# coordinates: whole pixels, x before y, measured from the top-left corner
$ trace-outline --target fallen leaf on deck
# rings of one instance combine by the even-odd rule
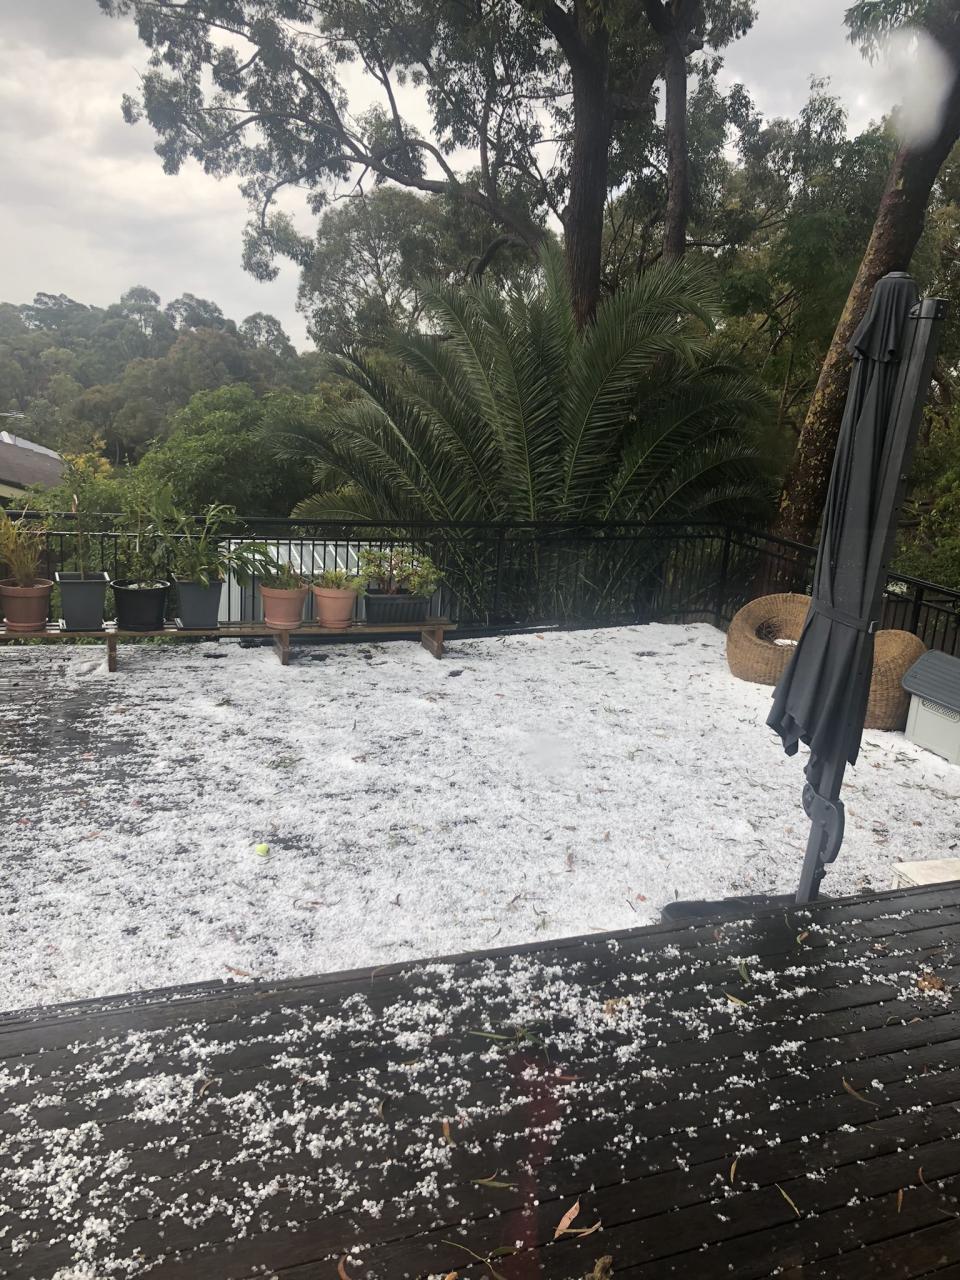
[[[338,1264],[337,1273],[340,1280],[353,1280],[346,1269],[345,1265],[347,1258],[345,1254]]]
[[[897,1214],[899,1215],[902,1209],[904,1195],[902,1187],[897,1193]]]
[[[731,1184],[734,1182],[739,1158],[739,1156],[732,1161],[729,1173],[729,1180]]]
[[[444,1119],[442,1123],[442,1130],[444,1139],[447,1144],[452,1146],[456,1144],[452,1138],[449,1120]]]
[[[802,943],[809,935],[809,931],[801,931],[797,936],[796,941],[798,945]]]
[[[727,1000],[736,1005],[743,1006],[747,1006],[748,1002],[738,997],[732,995],[726,992],[722,993],[726,996]]]
[[[580,1239],[591,1235],[600,1229],[602,1225],[601,1220],[598,1219],[594,1225],[588,1228],[568,1228],[562,1233],[575,1236]]]
[[[612,1018],[615,1017],[618,1010],[621,1006],[630,1004],[630,997],[611,997],[605,1001],[603,1011],[606,1017]]]
[[[580,1212],[580,1203],[579,1199],[563,1214],[555,1231],[555,1239],[559,1238],[570,1226]]]
[[[597,1260],[593,1269],[584,1280],[612,1280],[613,1274],[613,1257],[610,1255],[606,1255]]]
[[[775,1183],[776,1186],[781,1195],[794,1211],[798,1218],[802,1216],[797,1206],[791,1197],[784,1190],[779,1183]]]
[[[247,978],[251,978],[254,976],[247,971],[229,965],[225,965],[224,968],[230,973],[236,976]]]
[[[921,974],[917,979],[916,984],[921,991],[944,991],[946,988],[946,983],[940,976],[930,972]]]
[[[500,1180],[490,1177],[491,1178],[477,1179],[472,1180],[474,1184],[496,1189],[516,1189],[517,1184],[515,1183]]]
[[[869,1105],[879,1108],[880,1104],[871,1100],[855,1089],[846,1079],[842,1077],[842,1083],[846,1092],[855,1098]]]

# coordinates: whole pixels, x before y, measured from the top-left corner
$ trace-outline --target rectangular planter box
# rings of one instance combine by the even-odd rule
[[[366,622],[372,625],[399,624],[409,624],[426,620],[429,603],[428,598],[399,593],[395,594],[366,592],[365,597],[365,608]]]
[[[182,629],[192,629],[216,630],[219,626],[219,612],[223,582],[213,582],[206,586],[197,582],[175,580],[179,601],[177,620]]]
[[[105,598],[109,577],[107,573],[82,574],[74,572],[57,572],[54,576],[60,591],[60,609],[63,629],[70,631],[96,631],[103,629]]]

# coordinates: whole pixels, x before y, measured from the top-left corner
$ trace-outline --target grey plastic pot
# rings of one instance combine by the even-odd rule
[[[107,573],[56,572],[54,576],[60,592],[60,611],[64,629],[71,631],[97,631],[103,629],[105,598],[109,577]]]
[[[164,627],[166,601],[169,584],[166,580],[147,586],[128,580],[113,580],[111,584],[115,599],[117,627],[122,631],[162,631]]]
[[[179,599],[177,620],[182,629],[215,630],[219,628],[219,612],[223,583],[218,581],[205,585],[199,582],[174,579]]]
[[[429,604],[428,598],[403,592],[395,593],[380,592],[368,590],[365,595],[365,608],[366,622],[372,625],[407,624],[421,622],[426,618]]]

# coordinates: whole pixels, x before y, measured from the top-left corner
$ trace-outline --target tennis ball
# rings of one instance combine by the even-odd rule
[[[265,843],[258,843],[255,847],[255,853],[263,858],[269,855],[269,845]]]

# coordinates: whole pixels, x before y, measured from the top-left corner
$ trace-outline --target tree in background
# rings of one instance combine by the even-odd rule
[[[655,84],[670,69],[668,141],[673,181],[686,172],[681,131],[685,109],[678,97],[692,53],[719,50],[748,29],[754,18],[754,0],[522,0],[483,0],[456,6],[447,0],[412,0],[401,7],[386,0],[285,0],[279,11],[275,0],[192,0],[186,5],[152,0],[98,0],[111,16],[132,15],[151,54],[139,100],[124,100],[129,121],[145,115],[160,136],[157,148],[169,173],[193,156],[212,174],[239,173],[255,214],[245,253],[248,267],[263,278],[276,274],[272,256],[283,251],[304,265],[311,248],[273,204],[278,191],[291,184],[309,191],[318,213],[337,184],[389,183],[426,193],[457,197],[499,230],[502,238],[538,248],[550,213],[563,225],[568,277],[578,324],[591,318],[600,295],[604,205],[611,182],[611,154],[619,165],[650,150],[655,134]],[[381,91],[382,103],[359,116],[352,116],[340,73],[344,62],[358,63]],[[409,82],[423,89],[431,118],[431,137],[422,137],[400,111],[396,90]],[[470,148],[477,156],[476,170],[457,172],[449,158],[457,148]],[[678,236],[685,193],[670,196],[671,236]]]
[[[742,121],[737,142],[738,161],[726,173],[719,201],[698,230],[704,237],[728,246],[719,250],[718,262],[729,319],[724,329],[741,356],[775,393],[784,464],[790,461],[807,405],[869,234],[895,147],[894,139],[880,125],[849,138],[845,111],[823,82],[815,82],[808,102],[795,120],[779,119],[765,123],[751,112]]]
[[[230,504],[243,514],[286,516],[311,490],[311,475],[306,467],[279,459],[271,444],[281,432],[293,431],[318,413],[317,401],[291,392],[275,392],[259,399],[248,385],[228,385],[194,395],[185,407],[174,414],[168,434],[143,456],[137,470],[149,483],[168,486],[181,509],[198,513],[214,503]]]
[[[330,349],[349,343],[377,344],[393,330],[415,327],[422,311],[418,292],[424,281],[442,278],[452,283],[487,270],[483,257],[494,233],[489,223],[464,202],[446,196],[425,196],[394,186],[378,186],[372,192],[327,208],[319,219],[315,246],[301,275],[299,307],[307,316],[310,335],[318,345]],[[516,248],[506,247],[496,255],[489,269],[496,281],[519,277],[529,265]]]
[[[135,462],[155,440],[164,436],[172,413],[186,405],[195,393],[229,384],[246,383],[258,396],[277,386],[309,390],[317,379],[301,362],[277,319],[262,312],[246,318],[240,326],[225,318],[216,304],[187,293],[161,309],[159,295],[137,285],[108,308],[88,307],[62,295],[39,294],[32,304],[0,306],[0,411],[24,415],[14,420],[21,435],[65,452],[84,453],[94,441],[114,463]]]
[[[857,0],[846,14],[852,37],[869,54],[874,54],[885,35],[907,23],[921,27],[939,44],[950,76],[937,125],[926,138],[905,141],[896,154],[863,258],[838,324],[803,425],[782,497],[776,532],[806,543],[814,540],[824,503],[846,396],[850,363],[847,345],[866,309],[873,289],[881,277],[891,271],[907,270],[924,228],[925,213],[939,173],[960,136],[960,28],[955,0]]]
[[[301,458],[315,468],[318,492],[298,505],[295,514],[310,519],[645,521],[736,516],[761,509],[764,487],[751,428],[766,399],[756,382],[714,360],[709,330],[717,312],[717,291],[702,268],[659,265],[599,304],[594,323],[581,331],[559,256],[551,251],[543,257],[543,279],[535,288],[500,293],[488,281],[457,288],[442,285],[422,298],[431,332],[395,336],[386,359],[355,351],[338,363],[352,397],[279,440],[284,457]]]

